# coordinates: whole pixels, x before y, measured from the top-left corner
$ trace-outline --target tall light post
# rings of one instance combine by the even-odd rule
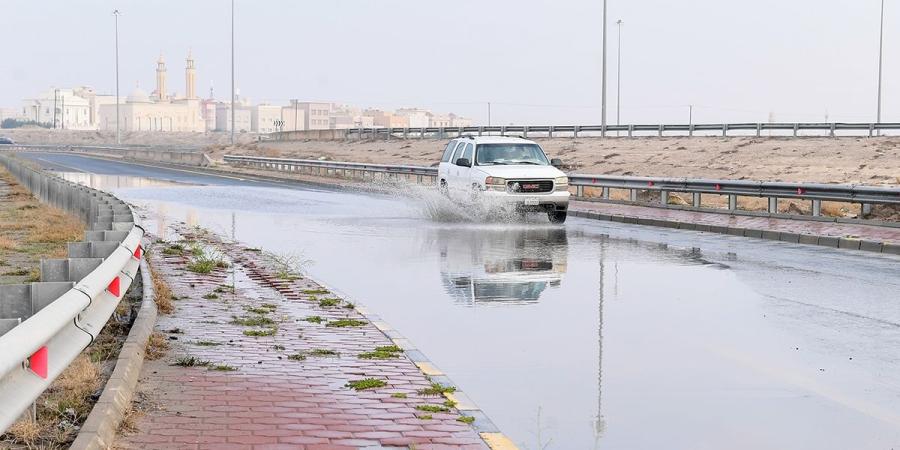
[[[602,99],[601,112],[601,136],[605,138],[606,134],[607,116],[606,117],[607,94],[607,0],[603,0],[602,25],[602,84],[601,95]]]
[[[115,68],[116,76],[115,74],[116,92],[116,119],[115,123],[116,129],[116,141],[117,145],[121,143],[120,138],[120,105],[119,82],[119,62],[118,39],[118,18],[121,13],[117,9],[112,12],[114,16],[115,24]]]
[[[487,102],[487,124],[490,128],[491,124],[491,102]]]
[[[883,42],[884,20],[884,0],[881,1],[880,25],[879,48],[878,76],[877,99],[877,115],[876,119],[877,123],[881,123],[882,111],[882,73],[883,51]],[[880,136],[880,129],[879,134]]]
[[[235,91],[234,48],[234,0],[231,0],[231,135],[230,133],[232,147],[235,143]]]
[[[620,125],[620,107],[621,85],[621,37],[622,25],[625,23],[620,19],[616,21],[617,27],[617,87],[616,110],[616,125]]]

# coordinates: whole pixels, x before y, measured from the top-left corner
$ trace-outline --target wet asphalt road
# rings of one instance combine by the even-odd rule
[[[69,177],[112,190],[125,199],[148,208],[159,233],[167,221],[184,221],[231,235],[248,244],[281,253],[301,253],[313,262],[309,274],[365,305],[414,342],[468,394],[522,448],[696,449],[700,448],[777,449],[900,449],[900,257],[700,233],[577,219],[559,228],[536,219],[529,223],[445,222],[453,207],[422,193],[396,198],[304,188],[63,155],[35,155],[45,166],[69,173]]]

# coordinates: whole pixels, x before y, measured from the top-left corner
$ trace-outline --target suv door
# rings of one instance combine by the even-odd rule
[[[474,145],[471,143],[460,143],[453,156],[454,167],[451,169],[453,173],[448,182],[452,195],[461,200],[465,200],[469,198],[471,193],[470,180],[471,167],[460,166],[455,163],[460,159],[467,159],[472,163],[474,152]]]
[[[448,180],[448,173],[453,166],[451,158],[455,150],[458,141],[452,139],[447,145],[443,153],[438,166],[438,179],[437,181],[438,187],[441,187],[441,180]]]

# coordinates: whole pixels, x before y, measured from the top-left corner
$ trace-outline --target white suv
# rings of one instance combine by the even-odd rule
[[[452,199],[464,201],[479,198],[513,204],[520,211],[537,211],[546,212],[551,222],[563,223],[566,219],[569,200],[568,177],[556,167],[562,165],[559,159],[549,160],[539,145],[532,141],[515,137],[460,137],[449,142],[440,160],[437,180],[438,187]]]

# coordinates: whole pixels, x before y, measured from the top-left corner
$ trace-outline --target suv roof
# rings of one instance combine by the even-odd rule
[[[501,136],[467,136],[465,135],[455,139],[460,140],[465,140],[472,141],[476,144],[509,143],[535,143],[535,142],[521,137]]]

